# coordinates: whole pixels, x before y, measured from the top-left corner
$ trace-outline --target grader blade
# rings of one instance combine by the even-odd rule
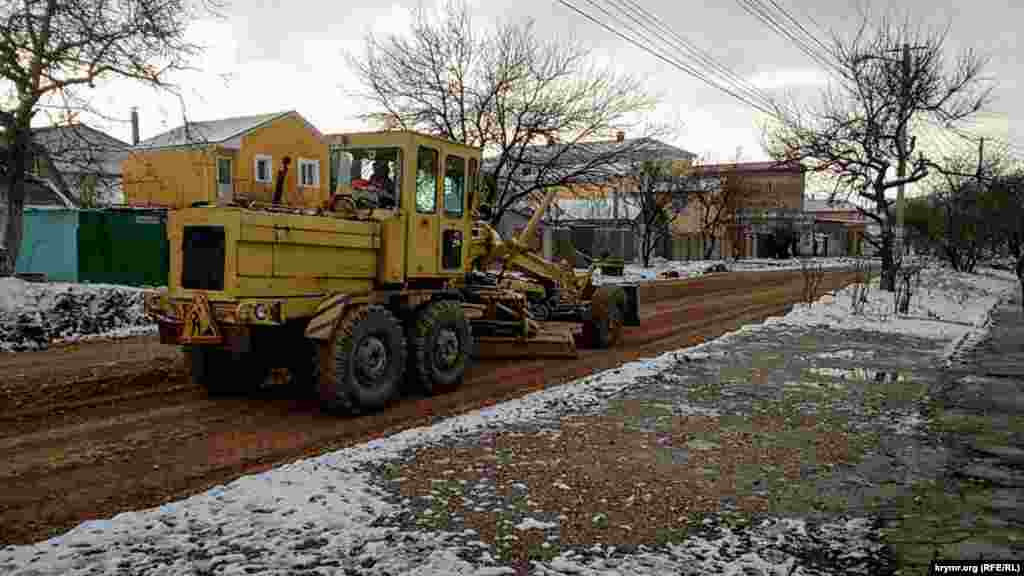
[[[537,333],[527,338],[488,336],[483,336],[474,338],[476,346],[476,356],[480,358],[499,358],[503,359],[520,358],[578,358],[578,352],[575,344],[574,335],[575,326],[571,323],[538,323],[539,328]]]

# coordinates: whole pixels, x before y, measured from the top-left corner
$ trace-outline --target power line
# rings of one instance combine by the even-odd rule
[[[689,65],[681,64],[678,60],[674,60],[679,67],[702,80],[730,94],[751,106],[767,114],[771,115],[771,105],[759,100],[756,94],[752,99],[750,95],[742,96],[736,93],[743,90],[734,85],[731,89],[724,86],[719,83],[709,79]],[[631,26],[625,23],[619,18],[611,14],[601,6],[597,6],[594,0],[586,0],[591,4],[595,6],[605,14],[621,24],[635,34],[644,36]],[[659,35],[650,31],[641,22],[640,27],[656,38],[661,39]],[[608,0],[604,1],[608,4]]]
[[[776,8],[780,12],[795,25],[808,38],[821,49],[821,51],[830,56],[834,56],[830,47],[826,45],[814,35],[807,30],[800,21],[775,0],[769,0]],[[818,24],[819,29],[822,28]]]
[[[741,7],[778,34],[789,40],[799,49],[817,63],[826,69],[841,73],[841,69],[830,60],[831,52],[827,51],[828,57],[817,52],[803,40],[799,38],[784,24],[779,21],[776,15],[772,14],[772,10],[759,0],[737,0]],[[795,19],[783,10],[784,14],[791,19]]]
[[[557,0],[562,4],[621,38],[647,52],[666,63],[687,73],[715,88],[723,91],[751,107],[770,116],[776,116],[773,112],[734,91],[709,79],[691,67],[650,48],[642,42],[631,37],[617,30],[574,5],[566,0]],[[620,24],[624,24],[620,19],[610,14],[603,8],[595,4],[594,0],[586,0]],[[636,33],[631,26],[625,25],[631,32]]]
[[[669,27],[665,23],[634,0],[624,0],[627,5],[644,16],[646,20],[675,40],[674,44],[666,40],[665,42],[678,48],[681,47],[688,55],[701,62],[711,71],[719,75],[723,80],[752,98],[770,107],[774,105],[772,99],[754,85],[716,60],[709,54],[692,43]],[[623,10],[620,6],[619,11],[631,15],[635,22],[637,19],[627,10]],[[651,32],[655,36],[659,36],[658,32]],[[642,23],[641,28],[647,28]],[[610,4],[609,0],[604,1]]]

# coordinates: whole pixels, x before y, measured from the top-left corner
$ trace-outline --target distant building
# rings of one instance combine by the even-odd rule
[[[544,167],[557,166],[557,171],[563,174],[582,172],[587,166],[600,165],[598,169],[586,170],[588,177],[570,185],[559,187],[555,200],[545,217],[539,234],[544,238],[543,250],[546,257],[568,257],[567,252],[552,249],[552,234],[547,230],[560,229],[565,237],[574,236],[574,248],[587,254],[596,255],[606,249],[631,261],[635,255],[631,231],[640,210],[629,199],[636,189],[631,177],[635,162],[658,160],[693,162],[695,154],[652,138],[628,138],[620,130],[615,139],[567,144],[551,140],[547,143],[525,147],[522,162],[516,173],[502,176],[524,186],[530,186]],[[509,228],[517,229],[537,205],[536,198],[523,200],[508,217],[518,223]],[[484,172],[495,169],[497,158],[484,159]],[[620,232],[604,234],[602,230]],[[609,237],[613,245],[606,245]],[[603,161],[614,158],[614,162]]]
[[[866,216],[852,203],[837,199],[833,201],[813,197],[805,198],[805,212],[813,218],[813,235],[805,240],[803,247],[807,253],[828,256],[860,255],[864,253],[864,236],[870,225]]]
[[[126,197],[129,204],[179,208],[202,202],[225,203],[241,200],[272,202],[278,172],[286,156],[291,161],[284,182],[282,201],[287,203],[313,206],[322,204],[328,198],[328,145],[323,135],[296,111],[276,113],[189,123],[141,142],[133,148],[123,164]]]
[[[48,152],[57,174],[54,174],[42,154],[34,154],[30,169],[33,175],[58,189],[78,206],[87,207],[124,203],[121,164],[127,156],[130,145],[104,132],[80,123],[38,128],[32,131],[33,141]]]
[[[725,187],[729,188],[721,227],[714,233],[716,246],[711,257],[760,257],[767,252],[766,245],[771,242],[774,231],[781,226],[805,227],[807,223],[803,215],[806,168],[798,163],[768,161],[698,165],[694,169],[694,189],[691,194],[722,194]],[[702,236],[702,202],[690,199],[677,215],[673,228],[675,238],[674,251],[676,258],[691,258],[703,256]]]

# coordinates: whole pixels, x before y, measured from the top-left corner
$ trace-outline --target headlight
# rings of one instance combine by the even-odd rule
[[[270,315],[270,306],[264,303],[260,303],[255,306],[254,313],[257,320],[263,321],[268,319]]]

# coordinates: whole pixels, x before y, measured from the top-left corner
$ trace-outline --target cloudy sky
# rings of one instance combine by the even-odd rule
[[[203,72],[180,75],[190,119],[201,120],[295,109],[325,132],[367,128],[353,117],[365,108],[345,93],[356,88],[341,53],[361,50],[364,33],[402,33],[409,27],[410,11],[422,1],[432,7],[437,0],[264,0],[235,0],[222,20],[196,22],[191,35],[209,48],[196,64]],[[741,102],[619,38],[555,0],[475,0],[474,16],[477,27],[491,27],[497,19],[535,18],[538,34],[548,37],[573,36],[592,49],[594,58],[640,76],[650,90],[663,98],[655,117],[680,127],[673,143],[714,161],[731,160],[740,149],[742,160],[766,159],[760,147],[756,112]],[[760,88],[775,95],[784,90],[805,97],[819,91],[827,77],[809,57],[743,9],[737,0],[698,3],[661,0],[624,0],[641,6],[678,34]],[[981,118],[972,132],[1024,147],[1024,129],[1020,120],[1024,105],[1024,69],[1018,63],[1017,29],[1024,18],[1024,2],[1001,0],[901,0],[897,10],[928,26],[951,26],[946,47],[951,53],[968,47],[981,51],[991,58],[985,74],[997,82],[991,113]],[[181,108],[178,101],[123,82],[98,88],[94,103],[109,114],[127,119],[131,105],[139,108],[143,139],[180,124]],[[858,23],[857,7],[853,2],[833,0],[776,0],[814,34],[829,29],[848,32]],[[957,144],[956,136],[936,133],[923,136],[933,145],[948,149]],[[131,139],[128,122],[97,122],[117,137]],[[586,0],[566,0],[582,10],[607,20],[595,5]],[[877,1],[867,9],[877,13],[888,4]]]

